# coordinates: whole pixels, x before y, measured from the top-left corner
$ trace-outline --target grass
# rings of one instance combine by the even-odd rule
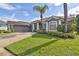
[[[0,33],[0,38],[7,38],[17,36],[15,35],[8,35],[11,33]]]
[[[10,33],[0,33],[0,37],[4,37]]]
[[[27,55],[28,56],[79,56],[79,39],[69,39],[63,40],[65,39],[52,38],[51,36],[44,34],[36,34],[32,36],[24,39],[20,41],[19,41],[7,46],[6,49],[7,49],[13,53],[17,55],[23,56]]]

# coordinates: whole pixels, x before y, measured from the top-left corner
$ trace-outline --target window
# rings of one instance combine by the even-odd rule
[[[0,26],[1,28],[1,23]]]
[[[50,21],[49,24],[49,30],[57,30],[57,21]]]
[[[37,24],[35,22],[34,25],[35,31],[37,28]]]
[[[46,28],[46,24],[44,22],[43,27],[44,31]]]

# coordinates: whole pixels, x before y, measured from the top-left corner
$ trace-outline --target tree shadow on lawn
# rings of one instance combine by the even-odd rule
[[[60,39],[55,39],[57,40],[53,40],[49,42],[43,44],[32,48],[25,51],[17,55],[20,55],[21,56],[30,54],[38,50],[43,47],[48,46],[48,45],[53,43],[59,40]]]

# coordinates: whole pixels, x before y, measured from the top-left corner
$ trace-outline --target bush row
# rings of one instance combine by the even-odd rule
[[[47,32],[44,30],[37,30],[36,32],[38,33],[45,34]]]
[[[11,33],[9,31],[5,30],[0,30],[0,33]]]
[[[45,32],[45,30],[37,30],[37,33],[45,34],[45,33],[52,36],[62,38],[75,38],[76,34],[74,33],[69,33],[57,32]]]
[[[48,34],[56,37],[65,38],[75,38],[76,34],[72,33],[68,33],[58,32],[48,32]]]

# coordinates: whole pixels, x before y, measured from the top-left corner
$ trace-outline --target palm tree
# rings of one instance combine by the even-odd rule
[[[68,17],[67,13],[68,15],[67,7],[67,3],[65,3],[63,4],[64,12],[64,18],[65,26],[65,30],[63,31],[67,32],[67,15]]]
[[[48,6],[47,5],[41,6],[37,5],[39,6],[34,6],[33,9],[34,10],[40,13],[41,25],[42,25],[43,15],[46,11],[48,8]],[[40,26],[42,27],[44,26]]]

